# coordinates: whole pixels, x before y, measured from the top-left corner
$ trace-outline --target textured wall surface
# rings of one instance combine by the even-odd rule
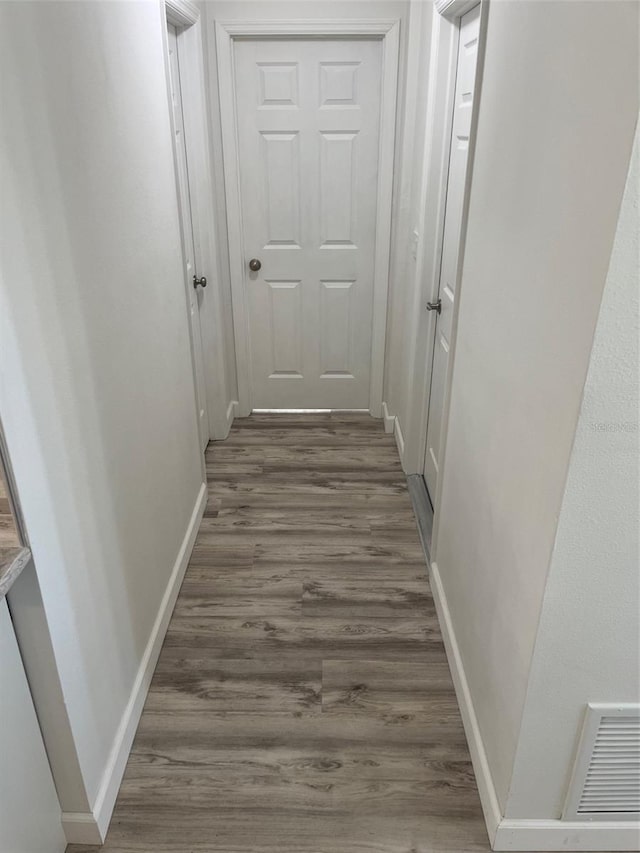
[[[544,601],[507,811],[509,817],[560,817],[587,702],[640,702],[640,659],[638,619],[640,612],[640,559],[638,538],[640,529],[638,419],[640,383],[640,302],[640,141],[637,135],[595,336]]]

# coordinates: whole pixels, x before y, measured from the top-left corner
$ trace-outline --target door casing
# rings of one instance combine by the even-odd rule
[[[234,59],[234,43],[236,39],[255,37],[261,38],[278,37],[305,38],[367,37],[382,39],[382,71],[374,275],[373,316],[369,410],[374,417],[382,417],[382,400],[390,249],[398,67],[399,53],[399,19],[373,20],[324,19],[319,20],[251,21],[216,21],[215,28],[224,164],[232,302],[239,404],[236,414],[247,417],[252,410],[249,311],[245,290],[246,260],[244,253],[240,190],[239,147],[237,134]]]
[[[426,312],[426,303],[437,299],[439,286],[451,137],[451,120],[453,112],[460,19],[477,4],[479,0],[436,0],[434,7],[428,90],[429,111],[425,118],[426,140],[422,170],[421,203],[422,217],[419,229],[421,235],[413,298],[412,326],[407,330],[411,395],[402,459],[406,474],[422,473],[426,449],[427,427],[434,338],[436,325],[434,312]],[[480,107],[489,0],[480,0],[480,26],[476,75],[476,93],[473,106],[459,249],[459,256],[463,257],[478,115]],[[463,292],[460,280],[463,265],[459,265],[451,338],[451,353],[445,386],[442,420],[442,444],[440,456],[440,470],[446,465],[446,443],[451,383],[455,357],[458,313]],[[436,555],[440,493],[443,477],[440,476],[434,502],[433,538],[431,548],[432,556]]]
[[[230,391],[226,388],[223,312],[219,283],[221,279],[220,263],[214,203],[215,193],[211,167],[205,68],[202,41],[202,22],[199,8],[189,0],[164,0],[164,16],[167,22],[176,27],[180,65],[185,139],[189,169],[189,191],[191,202],[195,257],[199,274],[207,276],[208,284],[202,304],[202,336],[209,435],[210,440],[219,440],[227,437],[234,414],[225,406]],[[164,50],[169,99],[168,42],[165,34]],[[194,285],[185,279],[188,312],[188,290]],[[193,366],[195,384],[195,363]]]
[[[454,142],[456,132],[470,134],[476,83],[476,73],[480,20],[480,3],[459,19],[458,44],[458,55],[451,121],[448,170],[442,244],[439,267],[438,303],[441,307],[435,320],[429,396],[423,476],[430,499],[436,498],[441,458],[440,449],[442,442],[442,410],[438,404],[438,396],[443,405],[451,341],[451,332],[463,245],[462,236],[464,206],[470,178],[468,170],[468,148],[472,141],[471,135],[467,135],[467,150]],[[475,35],[476,50],[474,55],[463,48],[462,43],[465,21]],[[471,109],[460,99],[460,87],[466,83],[471,89]],[[473,68],[473,81],[469,81],[469,70]]]

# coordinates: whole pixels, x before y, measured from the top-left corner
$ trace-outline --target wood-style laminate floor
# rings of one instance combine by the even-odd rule
[[[111,853],[422,853],[489,851],[477,790],[437,620],[412,509],[393,438],[384,433],[381,422],[359,414],[259,415],[236,421],[227,441],[210,445],[206,455],[209,489],[208,505],[154,677],[122,785],[104,851]],[[99,849],[69,846],[69,853]]]
[[[13,516],[9,498],[8,489],[4,477],[4,472],[0,463],[0,552],[21,549],[21,543],[16,523]]]

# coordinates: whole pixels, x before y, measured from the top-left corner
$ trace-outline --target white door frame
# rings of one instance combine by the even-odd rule
[[[199,275],[205,275],[209,281],[202,297],[201,316],[204,321],[201,327],[209,434],[207,439],[216,440],[227,438],[230,422],[227,416],[224,339],[222,298],[220,292],[221,270],[216,238],[215,193],[211,171],[207,103],[205,80],[205,66],[202,43],[202,26],[199,8],[189,0],[164,0],[164,11],[167,22],[176,27],[179,59],[185,135],[189,173],[189,186],[196,267]],[[195,380],[195,355],[192,338],[192,366]],[[165,64],[168,69],[168,45],[165,37]],[[193,282],[186,281],[187,299]],[[174,143],[174,163],[177,156]]]
[[[255,21],[217,21],[215,25],[227,211],[230,269],[239,405],[237,415],[248,416],[252,410],[249,314],[245,284],[246,266],[243,244],[235,89],[234,39],[252,37],[323,37],[328,38],[358,36],[382,39],[382,79],[376,223],[376,243],[374,267],[373,316],[369,411],[375,417],[382,417],[382,401],[391,233],[391,220],[399,47],[399,19],[373,20],[324,19],[320,20]]]
[[[419,254],[411,327],[409,331],[411,390],[403,462],[405,472],[422,474],[426,449],[427,429],[436,317],[425,310],[427,302],[437,299],[439,288],[451,138],[451,127],[454,102],[460,19],[479,3],[481,8],[475,91],[458,256],[464,255],[469,198],[481,88],[489,0],[435,0],[429,75],[428,113],[425,118],[427,130],[423,165],[421,197],[421,225],[422,243]],[[459,263],[452,329],[442,419],[442,443],[440,457],[440,471],[444,467],[452,374],[454,365],[459,308],[462,295],[460,283],[462,267]],[[443,478],[441,474],[434,500],[435,513],[431,554],[435,555],[440,497]]]

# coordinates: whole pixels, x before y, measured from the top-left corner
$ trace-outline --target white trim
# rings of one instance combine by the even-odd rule
[[[390,415],[387,403],[383,400],[382,407],[382,415],[384,423],[384,429],[386,433],[390,434],[394,434],[396,416]]]
[[[198,7],[189,0],[165,0],[165,15],[168,22],[177,27],[189,27],[195,24],[199,19],[200,13]]]
[[[227,437],[235,419],[237,412],[239,404],[237,400],[231,400],[227,407],[225,418],[226,425],[226,429],[225,433],[221,438],[223,439]]]
[[[384,34],[382,42],[382,78],[380,112],[380,125],[375,243],[374,280],[369,408],[372,416],[380,418],[382,414],[382,404],[385,354],[392,227],[392,208],[398,77],[399,49],[399,23],[395,22]]]
[[[62,823],[69,843],[93,844],[102,843],[105,839],[130,751],[160,651],[195,541],[206,504],[207,494],[207,483],[202,483],[164,594],[125,709],[115,736],[92,813],[62,813]]]
[[[266,20],[245,21],[241,20],[217,21],[218,26],[224,30],[231,39],[238,37],[290,36],[374,36],[383,37],[398,28],[399,23],[398,19],[326,19],[294,19],[278,21]]]
[[[589,822],[581,821],[506,819],[501,821],[496,833],[492,850],[499,851],[636,851],[640,848],[640,822],[636,821]]]
[[[386,402],[382,402],[381,409],[385,432],[394,436],[401,463],[404,471],[405,442],[398,417],[391,414]]]
[[[354,20],[318,19],[279,21],[215,21],[219,93],[228,224],[228,236],[239,406],[238,415],[245,416],[252,410],[249,314],[246,297],[237,130],[233,44],[235,38],[278,36],[300,37],[362,36],[382,39],[382,78],[373,306],[371,368],[369,410],[374,417],[381,417],[389,274],[397,86],[399,51],[399,19],[368,19]]]
[[[399,420],[396,415],[394,422],[394,434],[399,455],[402,466],[403,466],[403,472],[404,470],[405,442],[403,434],[401,429]]]
[[[249,314],[244,283],[245,278],[240,200],[241,196],[236,129],[235,80],[232,45],[232,37],[221,22],[215,21],[215,28],[219,95],[227,219],[227,233],[229,256],[229,267],[232,297],[232,313],[235,345],[238,398],[238,415],[247,417],[251,411],[250,386],[250,360],[248,325]]]
[[[457,20],[477,5],[480,0],[434,0],[434,5],[438,14],[451,21]]]
[[[68,844],[103,845],[104,839],[100,833],[96,820],[92,814],[69,812],[62,812],[61,817],[62,826],[65,837]]]
[[[501,820],[502,814],[491,773],[474,707],[473,702],[446,597],[437,564],[433,562],[430,566],[430,581],[446,652],[468,744],[489,838],[492,843]]]

